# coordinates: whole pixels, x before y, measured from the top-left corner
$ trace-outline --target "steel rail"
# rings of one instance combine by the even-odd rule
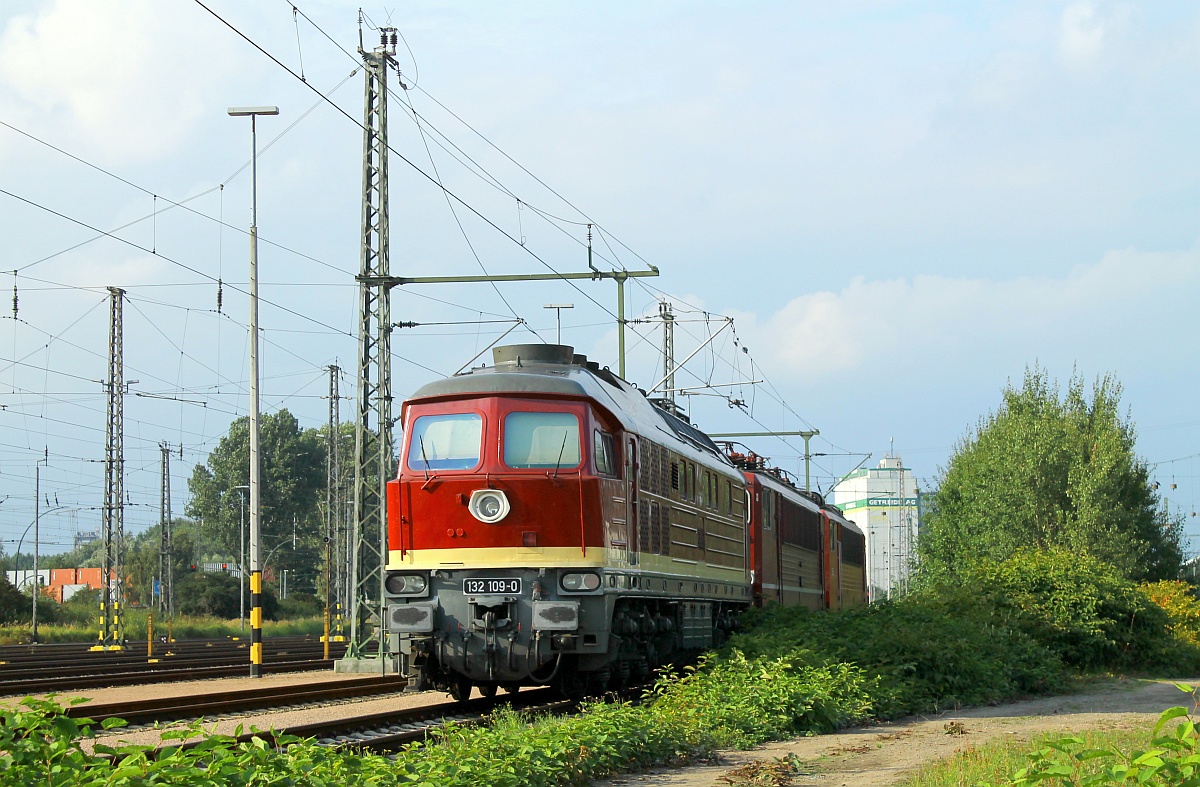
[[[229,658],[197,660],[168,660],[146,663],[98,664],[86,665],[87,673],[80,673],[80,664],[73,667],[44,667],[39,670],[23,670],[0,674],[0,697],[56,691],[224,677],[240,677],[246,672],[246,665],[240,657],[235,664]],[[273,654],[263,665],[264,671],[273,673],[324,670],[332,670],[342,646],[334,659],[324,659],[320,648],[313,648],[310,653]]]
[[[257,738],[271,746],[279,746],[279,739],[291,736],[315,740],[322,745],[360,750],[391,750],[412,742],[425,740],[431,731],[450,722],[464,726],[484,723],[498,706],[507,706],[515,709],[554,713],[569,712],[578,707],[576,702],[564,699],[556,689],[540,688],[499,697],[474,699],[464,702],[446,702],[424,707],[373,713],[352,718],[310,723],[272,731],[253,731],[234,737],[238,743],[249,742]],[[194,740],[182,745],[190,748],[201,744],[202,740]]]
[[[72,718],[87,719],[98,723],[110,718],[120,718],[131,725],[184,720],[212,715],[236,713],[265,708],[277,711],[281,706],[309,705],[344,699],[354,699],[399,693],[407,687],[407,678],[402,676],[367,676],[333,682],[322,681],[286,686],[265,687],[209,693],[188,697],[169,697],[100,704],[86,703],[69,707],[65,713]]]

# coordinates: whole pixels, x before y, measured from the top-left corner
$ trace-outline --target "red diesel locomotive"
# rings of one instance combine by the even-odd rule
[[[397,478],[388,484],[388,544],[385,589],[390,648],[414,689],[440,688],[463,700],[474,685],[485,695],[526,685],[556,685],[569,695],[643,680],[655,666],[722,642],[744,608],[769,601],[824,607],[862,602],[862,534],[837,511],[798,491],[754,461],[741,468],[705,434],[651,402],[639,389],[561,345],[518,345],[494,349],[494,365],[428,384],[403,404],[404,439]]]

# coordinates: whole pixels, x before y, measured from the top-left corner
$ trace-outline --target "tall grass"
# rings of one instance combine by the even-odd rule
[[[1012,774],[1029,764],[1029,751],[1041,749],[1061,736],[1045,734],[1036,737],[1033,742],[1019,739],[1010,739],[969,746],[951,756],[923,766],[913,776],[902,783],[901,787],[977,787],[981,784],[1002,784],[1008,782]],[[1131,749],[1148,744],[1151,738],[1150,730],[1115,729],[1111,730],[1090,730],[1077,735],[1086,749]],[[1098,761],[1091,761],[1080,775],[1098,774],[1103,768]]]
[[[153,624],[156,640],[169,635],[175,640],[194,639],[249,638],[249,625],[243,630],[239,621],[202,616],[177,616],[168,622],[155,614]],[[87,624],[76,623],[39,625],[38,638],[41,643],[92,642],[99,637],[98,619]],[[263,629],[264,637],[323,634],[323,617],[307,617],[298,619],[264,622]],[[147,640],[149,613],[145,610],[133,610],[125,615],[125,633],[128,640]],[[0,626],[0,644],[23,644],[31,641],[31,628],[29,624]]]

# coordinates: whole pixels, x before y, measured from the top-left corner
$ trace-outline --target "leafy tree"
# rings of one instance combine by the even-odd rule
[[[294,416],[285,409],[277,413],[264,415],[260,422],[261,500],[261,542],[264,560],[279,571],[284,569],[310,587],[323,553],[323,523],[318,504],[324,501],[325,475],[325,446],[316,430],[303,430]],[[189,515],[202,521],[204,531],[212,533],[227,555],[238,555],[243,507],[241,486],[249,486],[249,418],[239,418],[232,423],[227,435],[223,436],[205,464],[196,466],[189,481],[191,498],[186,511]],[[249,527],[247,510],[246,532],[249,536]]]
[[[926,513],[918,548],[921,572],[927,579],[956,574],[970,559],[1004,560],[1023,547],[1058,548],[1091,555],[1116,567],[1126,578],[1137,580],[1175,579],[1182,566],[1182,521],[1168,518],[1150,482],[1147,464],[1134,454],[1135,431],[1132,420],[1120,412],[1121,385],[1108,375],[1093,384],[1090,401],[1081,377],[1073,376],[1064,398],[1038,366],[1026,371],[1022,388],[1006,387],[999,410],[981,419],[974,433],[957,445]]]
[[[22,593],[9,582],[5,574],[0,573],[0,624],[7,624],[25,622],[29,621],[31,617],[31,598]]]
[[[156,524],[129,540],[126,550],[125,570],[128,581],[125,591],[131,601],[149,606],[153,599],[153,584],[160,572],[161,526]],[[177,517],[172,524],[172,576],[176,584],[187,568],[203,559],[199,556],[213,551],[214,544],[208,544],[209,550],[204,550],[200,543],[197,524]],[[178,586],[175,596],[178,604]]]
[[[223,572],[188,571],[176,579],[176,608],[178,613],[185,615],[206,615],[227,619],[239,618],[241,597],[237,579]],[[275,620],[278,616],[279,602],[273,593],[264,592],[262,597],[263,613],[266,618]]]

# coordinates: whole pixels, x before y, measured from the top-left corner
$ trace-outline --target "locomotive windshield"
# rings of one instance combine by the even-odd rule
[[[503,455],[505,465],[511,468],[536,468],[540,469],[575,468],[580,462],[580,436],[579,419],[575,414],[564,412],[511,412],[504,418],[504,440]]]
[[[414,424],[407,457],[408,467],[414,471],[437,470],[458,470],[474,468],[479,463],[482,432],[482,417],[475,413],[418,416]]]

